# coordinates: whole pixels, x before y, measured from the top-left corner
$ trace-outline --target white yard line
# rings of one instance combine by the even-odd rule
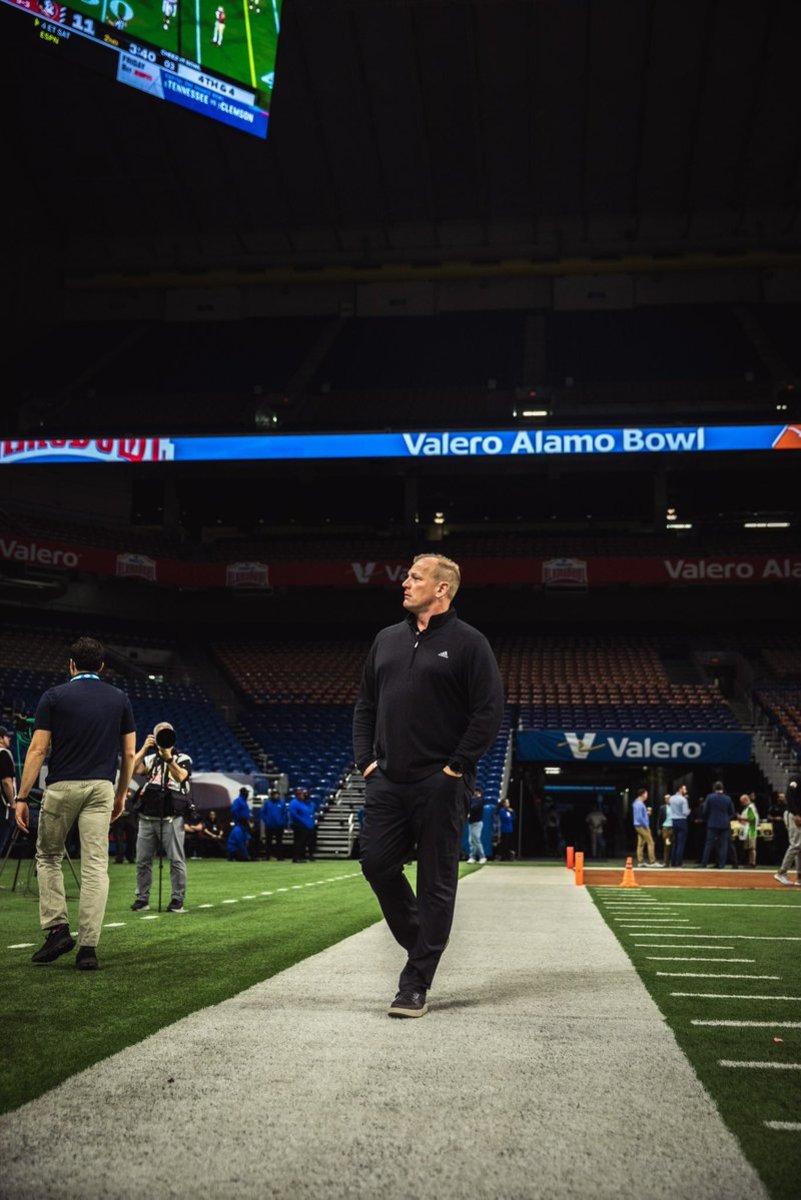
[[[746,1069],[764,1069],[787,1070],[801,1070],[801,1063],[788,1063],[769,1061],[748,1061],[726,1060],[718,1060],[718,1065],[725,1068]]]
[[[704,933],[694,934],[690,933],[688,937],[701,937],[710,939],[733,940],[783,941],[790,941],[792,942],[801,941],[801,937],[789,936],[751,935],[723,934],[717,935],[716,934]],[[647,935],[654,937],[667,936],[674,936],[668,931],[662,931],[654,930]],[[679,933],[685,933],[684,929],[676,932]],[[628,930],[625,932],[634,932]],[[692,928],[699,928],[694,926]]]
[[[656,971],[657,976],[670,977],[702,978],[715,979],[739,979],[779,981],[781,976],[776,975],[737,974],[721,973],[670,972],[661,971]]]
[[[672,937],[686,935],[699,937],[708,935],[689,932],[702,928],[695,925],[665,929],[661,927],[654,928],[646,924],[632,923],[632,927],[623,927],[616,931],[634,936],[641,934],[648,936],[668,936]]]
[[[801,996],[753,994],[708,993],[682,992],[676,991],[669,994],[674,997],[733,1000],[731,999],[746,1000],[801,1002]]]
[[[657,948],[665,950],[683,949],[698,950],[714,950],[727,951],[734,950],[735,946],[710,945],[694,943],[673,945],[669,944],[648,942],[650,943],[635,943],[635,948]]]
[[[801,1132],[801,1122],[789,1122],[764,1120],[763,1125],[767,1128],[778,1131]]]
[[[784,1021],[740,1020],[716,1020],[692,1019],[690,1023],[695,1026],[709,1026],[763,1028],[801,1028],[801,1021]]]
[[[720,958],[681,956],[646,956],[648,961],[667,962],[692,962],[753,964],[756,959],[746,958]]]
[[[670,904],[675,907],[721,907],[766,908],[772,909],[781,908],[795,909],[801,911],[801,904],[797,903],[786,904],[782,903],[768,904],[760,902],[696,902],[674,901]]]

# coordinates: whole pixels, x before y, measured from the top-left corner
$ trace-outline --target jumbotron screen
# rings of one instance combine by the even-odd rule
[[[170,102],[262,138],[267,135],[283,0],[71,0],[69,6],[56,0],[0,0],[32,17],[33,35],[53,49],[66,50],[72,57],[156,98]]]

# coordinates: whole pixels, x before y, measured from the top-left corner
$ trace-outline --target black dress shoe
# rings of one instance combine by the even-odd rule
[[[69,928],[65,923],[49,930],[44,944],[41,949],[32,955],[31,961],[37,964],[50,963],[60,956],[74,948],[75,942],[70,933]]]
[[[95,947],[89,946],[81,946],[77,952],[75,965],[78,970],[86,971],[99,969],[99,964],[96,955],[96,951]]]

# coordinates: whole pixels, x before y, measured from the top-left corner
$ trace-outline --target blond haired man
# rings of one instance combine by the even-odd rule
[[[420,1017],[428,1011],[426,997],[450,932],[454,911],[461,839],[478,761],[495,739],[503,717],[504,697],[498,665],[484,635],[458,618],[452,603],[461,581],[459,565],[441,554],[417,555],[402,584],[405,619],[379,632],[368,655],[354,712],[353,739],[355,761],[366,779],[365,814],[360,842],[362,871],[376,895],[393,936],[408,954],[389,1013],[392,1017]],[[418,891],[414,892],[402,869],[416,849]]]

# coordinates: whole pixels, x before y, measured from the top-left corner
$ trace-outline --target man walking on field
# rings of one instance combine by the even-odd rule
[[[450,933],[455,903],[461,839],[478,761],[495,739],[503,717],[504,697],[498,665],[485,636],[459,619],[451,605],[460,584],[459,565],[442,555],[426,554],[416,557],[403,584],[404,621],[381,630],[373,643],[364,669],[353,721],[354,758],[366,781],[364,826],[361,835],[361,870],[375,892],[389,928],[408,956],[388,1015],[395,1017],[420,1017],[428,1011],[426,997]],[[417,888],[416,895],[403,871],[416,846]]]

